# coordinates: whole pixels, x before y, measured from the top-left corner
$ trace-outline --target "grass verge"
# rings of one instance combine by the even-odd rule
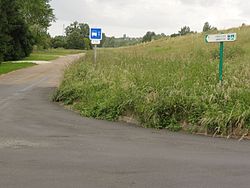
[[[30,67],[36,65],[32,63],[3,63],[1,64],[0,65],[0,75],[3,74],[5,74],[12,71],[24,68]]]
[[[75,50],[59,49],[50,49],[48,50],[34,51],[30,56],[25,58],[24,60],[32,61],[51,61],[56,59],[62,56],[64,56],[74,54],[82,53],[85,51],[81,50]]]
[[[77,110],[84,116],[110,120],[116,120],[121,116],[131,116],[136,118],[142,126],[176,131],[183,130],[196,133],[202,133],[226,136],[241,135],[247,135],[250,129],[250,27],[244,27],[233,29],[223,32],[238,32],[238,42],[225,44],[225,52],[224,81],[223,85],[218,84],[218,60],[219,49],[218,44],[206,44],[204,41],[204,34],[197,34],[173,38],[169,38],[128,48],[114,49],[103,49],[98,52],[98,58],[97,67],[92,66],[93,52],[87,53],[84,59],[73,65],[65,72],[65,77],[58,91],[55,93],[54,100],[63,102],[67,105],[72,105],[73,109]]]

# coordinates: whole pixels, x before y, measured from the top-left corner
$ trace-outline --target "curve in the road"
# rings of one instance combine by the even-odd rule
[[[79,115],[65,109],[49,100],[50,96],[58,85],[63,71],[67,64],[79,58],[82,55],[74,55],[61,58],[49,64],[40,65],[14,72],[0,77],[0,187],[7,188],[43,188],[47,187],[60,188],[100,188],[127,188],[131,187],[142,188],[217,188],[250,188],[250,145],[248,141],[239,142],[234,140],[218,139],[174,133],[149,129],[142,129],[128,124],[94,120],[80,117]]]

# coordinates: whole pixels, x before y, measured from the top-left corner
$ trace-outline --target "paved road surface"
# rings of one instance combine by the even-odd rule
[[[66,62],[68,63],[79,56],[71,56],[54,61],[50,64],[45,64],[22,70],[0,77],[0,188],[7,188],[134,188],[236,188],[250,188],[250,142],[246,141],[240,142],[234,140],[216,139],[204,137],[171,133],[155,130],[138,128],[127,124],[106,122],[83,118],[78,115],[65,109],[49,100],[51,94],[57,85]]]

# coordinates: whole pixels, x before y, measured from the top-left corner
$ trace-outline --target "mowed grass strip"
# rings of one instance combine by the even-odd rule
[[[62,56],[70,55],[74,54],[83,53],[85,52],[82,50],[76,50],[60,49],[50,49],[48,50],[44,50],[34,51],[30,56],[25,58],[24,60],[32,61],[51,61],[56,59]]]
[[[225,43],[225,47],[224,80],[223,85],[219,84],[218,74],[219,58],[219,44],[206,44],[204,40],[205,34],[196,34],[174,38],[167,38],[127,48],[98,50],[97,66],[93,66],[93,52],[88,52],[82,60],[72,65],[66,70],[64,79],[54,98],[57,101],[63,102],[79,112],[84,116],[110,120],[117,120],[122,116],[129,116],[139,121],[142,126],[176,131],[183,130],[195,133],[202,133],[215,135],[230,136],[236,135],[240,136],[249,134],[250,127],[250,27],[243,27],[223,31],[224,33],[231,32],[238,32],[238,41],[231,43]]]
[[[30,67],[36,65],[32,63],[3,63],[1,64],[0,65],[0,75],[3,74],[5,74],[9,72],[24,68]]]

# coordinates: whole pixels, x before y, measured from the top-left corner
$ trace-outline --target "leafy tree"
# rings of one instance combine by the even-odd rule
[[[217,30],[217,28],[215,27],[213,27],[207,22],[206,21],[203,27],[203,32],[207,32],[211,30]]]
[[[66,48],[71,49],[90,49],[91,47],[90,41],[89,38],[89,31],[90,29],[88,24],[84,23],[73,22],[72,24],[65,29],[66,31],[66,44],[67,42]]]
[[[156,35],[155,32],[148,31],[143,37],[142,42],[148,42],[152,41],[153,37],[157,36]]]
[[[17,60],[23,58],[27,56],[31,53],[32,49],[33,39],[31,34],[25,21],[23,17],[20,13],[20,8],[18,3],[17,0],[1,0],[0,3],[0,56],[1,60]]]
[[[75,31],[74,31],[68,35],[67,38],[67,43],[66,48],[71,49],[85,49],[85,46],[84,39],[79,32]]]
[[[55,36],[55,37],[51,39],[51,46],[54,48],[66,48],[67,42],[66,41],[66,37],[64,36]]]
[[[126,36],[126,39],[124,36],[119,38],[111,37],[107,37],[105,36],[101,42],[101,45],[103,41],[103,43],[102,47],[116,47],[129,46],[138,44],[142,42],[142,38],[133,38]]]
[[[104,45],[106,47],[112,47],[112,48],[116,47],[116,40],[114,36],[110,37],[107,37]]]
[[[31,32],[33,37],[34,37],[34,44],[37,45],[38,48],[43,49],[47,49],[51,47],[51,38],[47,31],[45,31],[40,27],[37,25],[32,25],[34,26],[30,26],[29,28]]]
[[[17,0],[18,3],[20,7],[20,11],[25,20],[26,24],[28,24],[30,30],[34,38],[34,41],[36,45],[40,46],[40,48],[48,48],[50,45],[50,37],[47,32],[48,28],[51,24],[51,22],[55,21],[55,16],[53,12],[53,10],[49,4],[50,0]]]
[[[152,37],[154,38],[152,39],[156,40],[167,37],[164,33],[160,33],[162,34],[158,34]]]
[[[185,35],[186,35],[190,33],[192,33],[194,32],[191,32],[190,27],[186,26],[184,26],[184,28],[183,26],[179,32],[178,30],[179,35],[182,35],[180,36]]]
[[[91,43],[89,38],[83,38],[84,44],[84,48],[85,50],[89,50],[92,49]]]
[[[26,23],[30,26],[37,25],[41,28],[45,30],[49,29],[48,28],[51,24],[51,22],[55,21],[55,16],[53,12],[53,10],[49,4],[50,0],[18,0],[19,4],[21,8],[20,11],[23,16],[24,16]]]
[[[171,34],[170,37],[177,37],[181,35],[179,34],[173,33],[175,34]]]
[[[208,22],[205,22],[204,26],[203,27],[203,32],[207,32],[207,31],[211,30],[211,24],[210,26]]]
[[[103,47],[107,39],[106,35],[104,34],[106,33],[102,33],[102,39],[100,43],[101,44],[97,46],[99,47]]]

